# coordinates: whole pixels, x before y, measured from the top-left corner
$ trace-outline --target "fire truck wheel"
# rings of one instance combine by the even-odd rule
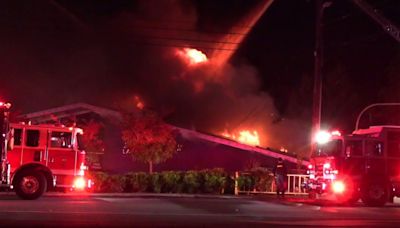
[[[362,201],[367,205],[370,206],[383,206],[387,201],[388,203],[388,190],[385,184],[379,183],[371,183],[367,185],[363,191]]]
[[[47,189],[47,182],[45,176],[40,172],[32,170],[26,170],[16,176],[16,179],[14,183],[14,186],[16,193],[20,198],[30,200],[36,199],[40,197]]]

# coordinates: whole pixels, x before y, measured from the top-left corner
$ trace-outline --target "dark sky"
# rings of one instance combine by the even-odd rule
[[[234,0],[148,0],[112,0],[90,0],[76,1],[62,0],[0,1],[0,51],[1,55],[0,64],[1,73],[0,96],[10,101],[19,112],[30,112],[77,102],[83,102],[117,108],[129,106],[135,94],[141,97],[147,105],[162,112],[173,122],[186,126],[204,130],[230,128],[252,125],[266,119],[270,122],[267,127],[282,126],[274,131],[278,135],[283,134],[284,129],[305,128],[300,134],[307,135],[311,121],[312,88],[314,61],[313,57],[315,16],[314,0],[276,0],[250,31],[234,53],[229,65],[217,73],[208,69],[188,70],[170,51],[187,46],[196,47],[209,55],[217,42],[226,42],[221,38],[228,34],[240,33],[242,28],[231,29],[262,1]],[[360,110],[367,105],[374,102],[400,101],[398,76],[400,72],[399,44],[367,16],[349,1],[335,1],[324,13],[324,69],[323,124],[329,128],[339,128],[350,131]],[[400,1],[394,0],[367,1],[398,25],[400,24]],[[201,93],[194,92],[193,85],[200,82],[205,86]],[[399,111],[390,115],[399,117]],[[212,78],[215,73],[218,80]]]

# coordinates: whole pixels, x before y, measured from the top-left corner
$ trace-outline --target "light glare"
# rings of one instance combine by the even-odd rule
[[[330,141],[331,135],[329,132],[325,131],[321,131],[317,133],[315,137],[315,141],[319,144],[324,144]]]
[[[334,181],[332,184],[332,189],[334,193],[343,193],[345,189],[345,184],[341,181]]]
[[[80,177],[79,177],[74,180],[74,184],[73,186],[75,189],[82,190],[86,187],[86,182],[84,178]]]

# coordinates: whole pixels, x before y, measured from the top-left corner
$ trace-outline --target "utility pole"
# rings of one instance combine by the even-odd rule
[[[363,0],[352,0],[353,3],[377,23],[382,26],[382,29],[387,33],[393,37],[396,41],[400,43],[400,29],[391,21],[382,15],[378,10],[373,8],[370,4]]]
[[[315,3],[316,11],[315,37],[314,61],[314,77],[313,98],[312,121],[311,141],[311,145],[315,145],[313,142],[315,134],[320,130],[321,120],[321,114],[322,92],[322,83],[321,79],[322,67],[322,17],[323,15],[322,0],[316,0],[316,5]],[[312,146],[312,150],[314,146]]]

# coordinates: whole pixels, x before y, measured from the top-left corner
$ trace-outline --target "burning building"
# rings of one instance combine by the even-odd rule
[[[226,138],[224,136],[208,134],[173,126],[178,132],[177,141],[183,148],[171,159],[154,167],[155,171],[174,170],[191,170],[211,168],[223,168],[229,171],[243,170],[257,166],[272,167],[277,157],[283,157],[292,167],[296,167],[297,162],[296,156],[267,148],[260,147],[256,145],[250,145],[256,135],[249,132],[250,136],[243,137],[241,134],[238,139]],[[65,124],[80,123],[85,119],[94,118],[105,126],[104,143],[105,141],[104,151],[86,151],[89,153],[98,153],[101,159],[95,168],[100,168],[106,171],[116,172],[139,171],[147,171],[147,165],[136,161],[133,161],[130,156],[123,154],[123,144],[121,140],[120,126],[121,114],[116,111],[83,103],[73,104],[27,114],[20,116],[21,119],[33,123],[50,123]],[[242,138],[249,141],[240,142]]]

